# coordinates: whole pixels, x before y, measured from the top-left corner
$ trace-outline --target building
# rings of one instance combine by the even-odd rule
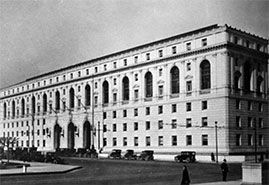
[[[133,149],[137,152],[146,149],[154,150],[156,154],[174,154],[184,150],[195,150],[199,156],[208,156],[212,152],[216,152],[216,142],[219,155],[238,156],[253,154],[255,150],[259,152],[266,152],[269,148],[268,126],[269,122],[268,103],[268,40],[226,25],[222,26],[216,24],[192,31],[132,48],[70,66],[31,78],[1,90],[0,104],[1,110],[1,129],[0,136],[10,136],[20,138],[16,146],[23,147],[35,146],[42,151],[54,150],[58,148],[88,148],[93,145],[98,149],[103,148],[104,152],[114,149]]]

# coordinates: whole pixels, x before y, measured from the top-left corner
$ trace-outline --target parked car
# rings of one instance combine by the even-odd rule
[[[135,153],[134,155],[134,150],[126,150],[126,152],[123,157],[125,159],[132,160],[136,160],[137,159],[137,155]]]
[[[52,152],[48,152],[45,157],[45,160],[44,161],[48,163],[48,162],[58,164],[64,164],[64,162],[65,164],[64,159],[60,158],[59,156]]]
[[[174,158],[176,162],[195,162],[196,160],[195,155],[196,157],[196,152],[192,151],[182,151],[181,154],[178,155]]]
[[[142,152],[138,157],[139,160],[146,160],[147,161],[154,160],[154,155],[153,157],[154,151],[150,150],[145,150],[143,151]]]
[[[121,150],[117,149],[113,149],[111,153],[109,154],[108,158],[117,159],[121,159],[122,158],[121,155]]]

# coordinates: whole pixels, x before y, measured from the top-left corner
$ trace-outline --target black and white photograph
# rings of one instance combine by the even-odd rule
[[[0,185],[269,185],[269,179],[269,0],[0,0]]]

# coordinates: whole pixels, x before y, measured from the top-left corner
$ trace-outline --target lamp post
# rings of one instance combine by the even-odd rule
[[[218,163],[218,141],[217,128],[217,121],[215,121],[215,135],[216,139],[215,137],[216,141],[216,163]]]

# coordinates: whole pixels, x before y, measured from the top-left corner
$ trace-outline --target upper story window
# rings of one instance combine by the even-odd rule
[[[99,72],[98,71],[98,67],[95,67],[95,73]]]
[[[138,82],[138,76],[137,72],[134,76],[136,82],[137,80]]]
[[[177,53],[177,49],[176,46],[173,46],[172,49],[172,54],[176,54]]]
[[[250,48],[250,41],[248,40],[246,40],[246,47],[249,48]]]
[[[123,100],[129,100],[129,80],[127,76],[125,76],[122,81],[123,89]]]
[[[259,44],[256,45],[256,50],[260,51],[261,49],[261,45]]]
[[[113,84],[116,85],[117,85],[117,79],[115,77],[113,80]]]
[[[162,76],[163,72],[163,69],[161,67],[159,70],[159,76]]]
[[[152,97],[153,93],[152,94],[153,90],[153,85],[152,76],[151,72],[147,72],[145,75],[145,95],[146,99],[148,97]]]
[[[81,71],[78,71],[78,77],[81,77]]]
[[[116,68],[117,68],[117,62],[113,62],[113,67]]]
[[[63,81],[67,80],[66,79],[66,75],[63,75]]]
[[[191,70],[191,63],[189,61],[186,65],[186,70],[189,71]]]
[[[171,84],[171,94],[178,94],[179,92],[179,71],[178,67],[174,66],[171,70],[170,72]]]
[[[137,63],[138,61],[138,56],[135,56],[134,59],[134,63]]]
[[[73,73],[70,74],[70,79],[73,79]]]
[[[103,103],[105,104],[109,103],[109,85],[107,81],[104,81],[103,84]]]
[[[59,77],[56,77],[56,82],[59,82]]]
[[[163,50],[159,50],[158,53],[159,51],[159,57],[163,57]]]
[[[104,71],[108,70],[107,69],[107,64],[104,64]]]
[[[127,66],[127,59],[124,59],[123,62],[124,62],[124,66]]]
[[[89,69],[86,69],[86,75],[89,75]]]
[[[211,85],[210,83],[211,79],[210,69],[210,65],[209,61],[205,60],[201,62],[200,67],[200,72],[201,80],[200,85],[201,89],[210,89]]]
[[[146,56],[146,60],[150,60],[150,53],[147,53]]]
[[[236,36],[234,36],[234,44],[238,44],[238,37]]]
[[[191,50],[191,42],[187,42],[189,43],[186,43],[186,49],[187,51]]]
[[[205,38],[201,40],[202,44],[201,42],[202,46],[202,47],[207,46],[207,38]]]

